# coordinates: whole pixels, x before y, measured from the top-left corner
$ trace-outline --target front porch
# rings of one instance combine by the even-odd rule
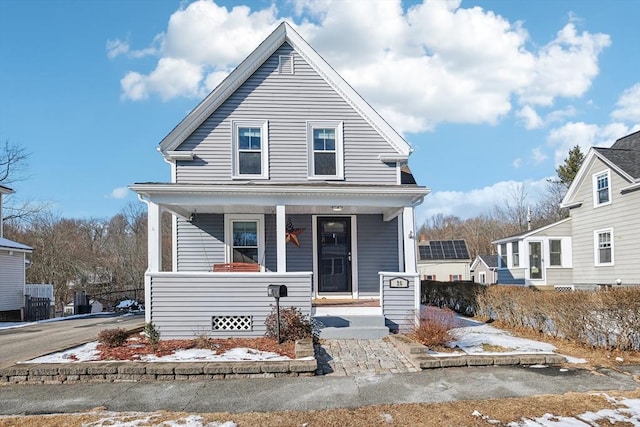
[[[138,184],[133,187],[148,206],[148,227],[149,265],[145,282],[146,320],[159,326],[164,338],[192,336],[206,333],[213,336],[262,336],[265,331],[264,321],[276,301],[267,295],[268,284],[287,285],[289,295],[280,301],[282,307],[296,306],[306,315],[327,320],[328,315],[349,315],[345,306],[313,308],[312,299],[378,300],[380,305],[355,316],[377,316],[376,325],[386,335],[390,329],[395,331],[413,323],[417,305],[416,243],[414,239],[414,205],[422,200],[426,190],[406,187],[343,186],[339,189],[322,186],[269,187],[256,185],[220,185]],[[163,210],[173,214],[172,272],[160,270],[161,236],[160,220]],[[352,326],[364,318],[358,317],[342,322]]]
[[[145,274],[145,284],[149,292],[147,299],[146,321],[154,323],[159,329],[164,339],[193,338],[203,335],[215,337],[263,337],[266,331],[265,320],[275,305],[275,299],[267,295],[267,289],[270,284],[286,285],[288,295],[280,299],[280,307],[295,307],[320,325],[320,336],[324,338],[381,338],[390,332],[405,331],[415,325],[419,304],[419,276],[415,274],[380,272],[380,299],[342,300],[320,299],[313,303],[311,290],[312,276],[310,272],[275,273],[185,272],[158,272]],[[396,287],[394,281],[401,282],[403,287]]]

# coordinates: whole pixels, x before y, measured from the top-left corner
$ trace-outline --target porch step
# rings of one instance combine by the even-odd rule
[[[389,334],[389,329],[385,325],[385,318],[381,315],[317,315],[312,318],[319,327],[320,333],[320,338],[331,339],[381,339]]]

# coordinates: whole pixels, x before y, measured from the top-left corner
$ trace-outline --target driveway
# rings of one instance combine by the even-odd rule
[[[43,322],[21,327],[8,329],[0,329],[0,368],[5,368],[13,365],[19,361],[29,360],[42,355],[59,351],[85,343],[96,340],[99,332],[105,329],[123,328],[129,330],[144,327],[144,314],[127,315],[113,314],[101,314],[99,315],[49,322]]]

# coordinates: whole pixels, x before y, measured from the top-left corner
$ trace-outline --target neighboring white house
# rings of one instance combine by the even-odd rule
[[[274,293],[286,285],[287,294],[280,303],[298,307],[304,315],[318,315],[321,307],[312,307],[312,298],[381,299],[380,307],[370,307],[388,323],[404,326],[417,311],[419,284],[416,263],[414,209],[430,191],[416,184],[407,166],[412,147],[284,21],[234,70],[161,141],[159,151],[171,167],[171,181],[166,183],[140,183],[129,186],[148,204],[149,255],[145,286],[145,318],[159,326],[164,338],[193,336],[194,331],[205,331],[215,336],[261,336],[265,330],[264,321],[274,303]],[[161,272],[160,219],[162,210],[173,214],[173,271]],[[268,285],[276,285],[269,294]]]
[[[635,286],[640,284],[640,131],[619,139],[609,148],[591,147],[560,206],[570,209],[570,217],[551,225],[516,236],[496,240],[500,261],[498,282],[505,284],[570,287],[576,289],[592,289],[603,286]]]
[[[448,281],[470,281],[470,265],[471,261],[465,240],[427,240],[418,242],[418,269],[421,280]]]
[[[26,256],[32,252],[32,248],[26,245],[4,238],[3,231],[2,210],[3,196],[9,194],[13,193],[13,190],[5,186],[0,185],[0,316],[2,312],[12,312],[24,308],[25,300],[25,271],[27,260]]]
[[[563,284],[570,283],[572,271],[571,218],[567,218],[558,222],[517,235],[497,240],[492,243],[497,244],[498,260],[498,274],[497,283],[533,286],[545,286],[549,284]]]
[[[476,258],[471,265],[471,270],[472,280],[477,283],[488,285],[498,283],[498,255],[477,255]]]

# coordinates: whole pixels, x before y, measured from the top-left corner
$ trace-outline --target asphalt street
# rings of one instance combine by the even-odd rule
[[[127,315],[115,314],[101,314],[61,321],[38,323],[17,328],[5,329],[0,329],[0,368],[5,368],[13,365],[19,361],[29,360],[42,355],[60,351],[88,342],[97,340],[98,333],[104,329],[122,328],[130,330],[144,327],[144,314]]]
[[[631,375],[609,370],[594,372],[581,369],[571,369],[564,371],[557,367],[537,368],[519,366],[509,367],[486,367],[437,369],[405,374],[365,375],[336,377],[262,378],[201,381],[186,381],[126,383],[90,383],[51,385],[0,385],[0,415],[70,413],[102,407],[115,412],[168,410],[194,413],[226,411],[236,413],[255,411],[264,412],[280,410],[316,410],[341,407],[345,408],[376,404],[429,403],[464,400],[530,396],[534,395],[615,390],[633,390],[640,386]]]

